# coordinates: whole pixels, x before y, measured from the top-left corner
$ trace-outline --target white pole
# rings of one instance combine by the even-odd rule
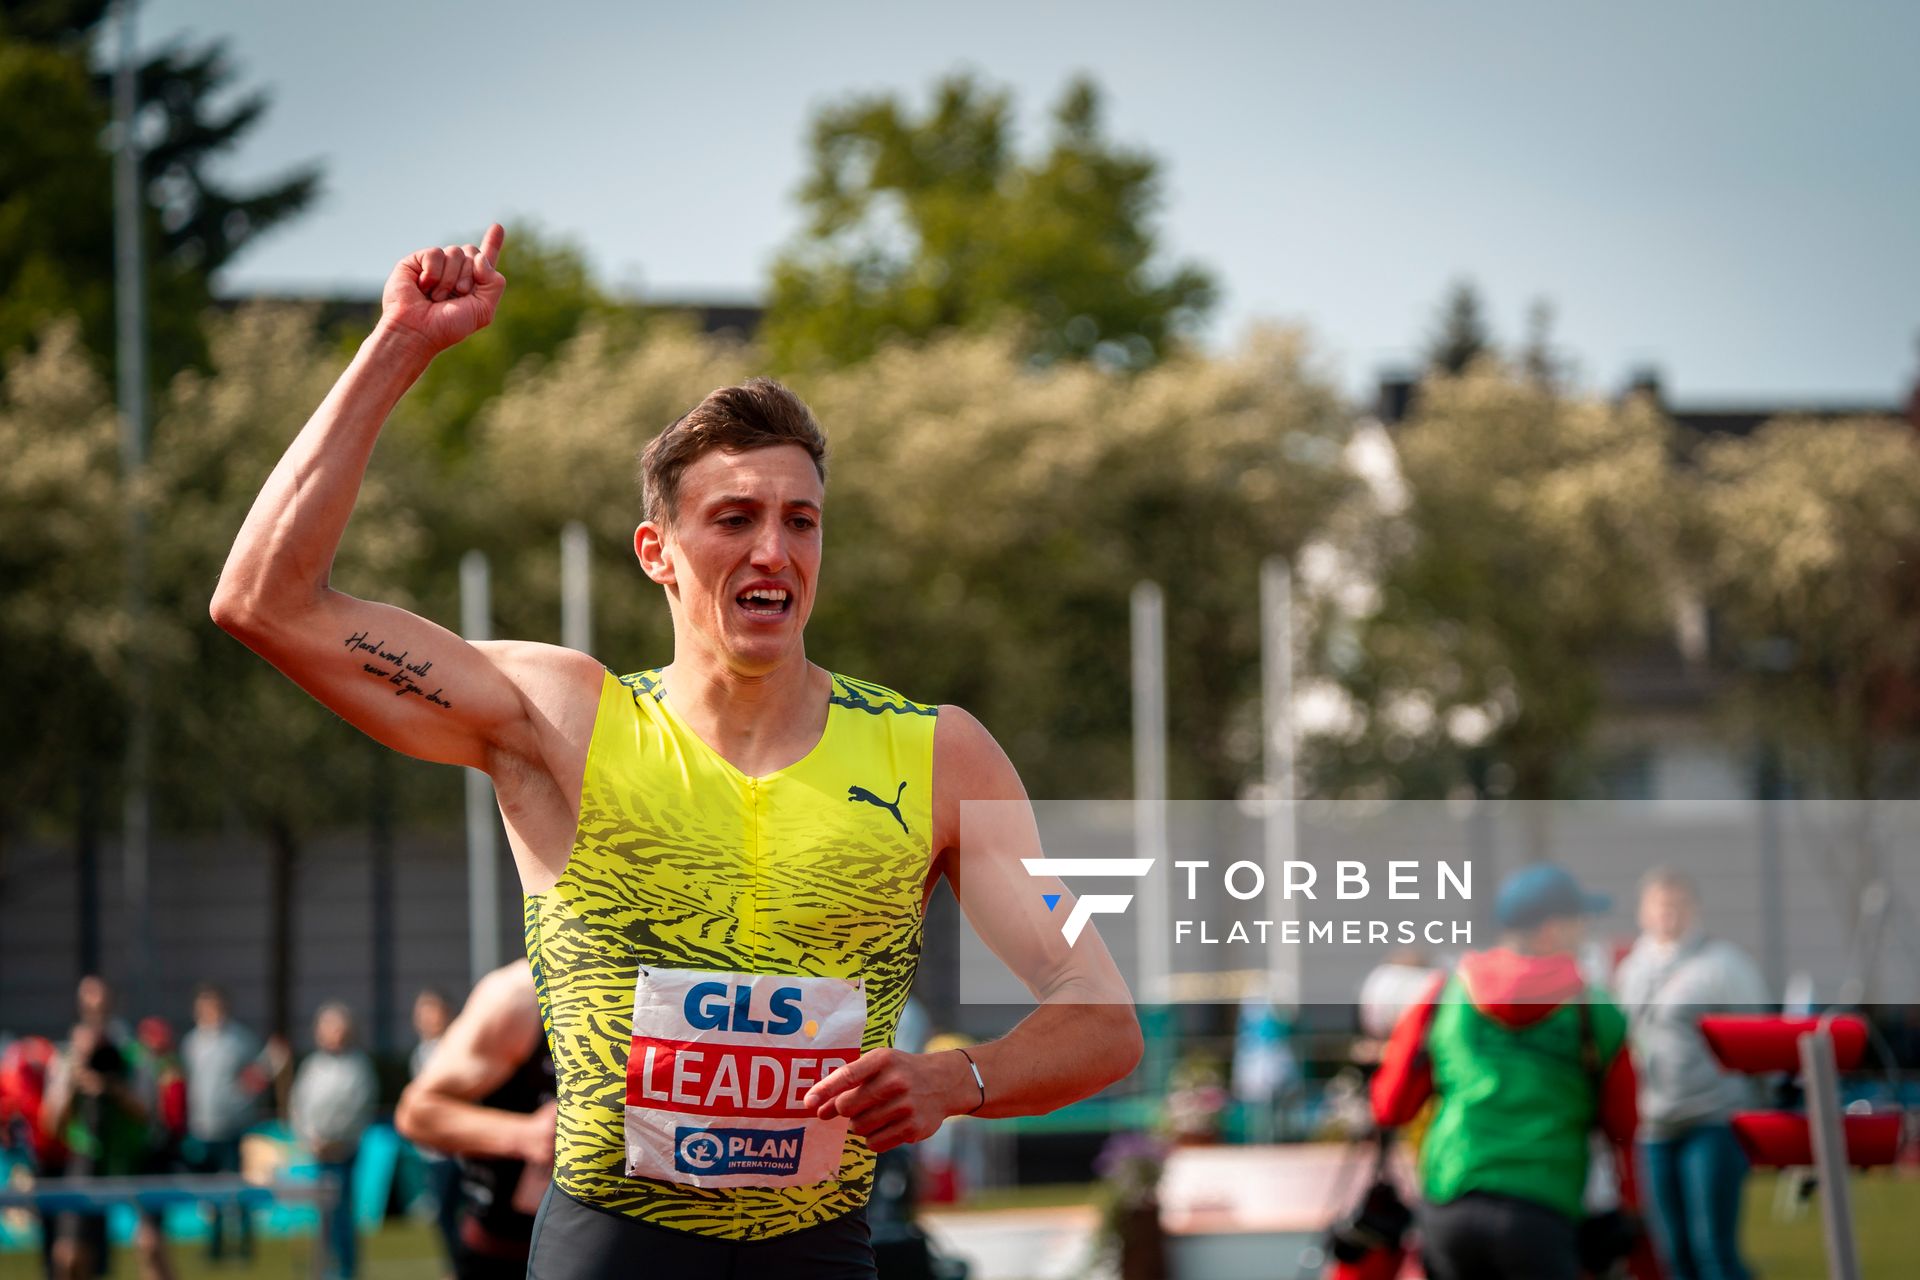
[[[1270,556],[1261,565],[1259,599],[1261,613],[1264,771],[1267,802],[1264,808],[1264,857],[1267,887],[1275,903],[1275,924],[1270,933],[1268,965],[1272,998],[1282,1008],[1297,1009],[1302,995],[1298,948],[1283,944],[1284,921],[1297,918],[1298,904],[1277,894],[1277,888],[1285,883],[1285,863],[1297,855],[1296,733],[1293,700],[1292,572],[1284,556]]]
[[[580,521],[571,521],[561,531],[561,585],[562,645],[584,653],[590,652],[592,623],[590,585],[590,542],[586,527]]]
[[[466,770],[465,790],[469,891],[469,946],[471,979],[475,981],[499,965],[499,899],[497,841],[497,808],[490,778],[476,769]],[[481,551],[471,550],[463,556],[460,569],[462,630],[466,640],[477,641],[490,640],[490,588],[488,560]]]
[[[116,366],[121,423],[122,473],[130,492],[145,466],[147,453],[147,335],[140,160],[134,122],[137,106],[137,59],[132,0],[121,0],[116,12],[119,49],[112,82],[116,142],[113,171],[116,286]],[[147,1013],[154,970],[150,894],[150,776],[152,705],[147,662],[141,639],[146,629],[146,515],[130,494],[126,503],[125,596],[129,632],[126,766],[123,815],[123,873],[131,946],[132,1007],[135,1013]]]
[[[1164,881],[1167,865],[1167,745],[1163,592],[1154,582],[1141,581],[1131,591],[1135,832],[1136,856],[1154,859],[1155,878],[1145,883],[1137,925],[1143,987],[1138,997],[1151,1004],[1167,1001],[1171,966],[1167,896],[1150,886]]]
[[[1851,1202],[1850,1173],[1836,1061],[1832,1038],[1824,1023],[1817,1031],[1801,1035],[1798,1046],[1809,1128],[1818,1180],[1830,1280],[1859,1280],[1860,1271]]]

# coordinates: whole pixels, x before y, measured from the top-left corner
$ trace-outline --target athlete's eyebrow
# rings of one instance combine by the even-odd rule
[[[711,500],[710,509],[716,510],[731,506],[757,507],[764,505],[761,499],[748,495],[723,495]],[[790,508],[803,508],[818,514],[821,509],[820,503],[808,498],[789,499],[784,505]]]

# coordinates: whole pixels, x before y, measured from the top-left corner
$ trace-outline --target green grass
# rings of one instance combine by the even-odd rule
[[[1855,1217],[1863,1274],[1869,1280],[1904,1280],[1920,1271],[1920,1178],[1880,1173],[1857,1178],[1853,1184]],[[1822,1280],[1827,1274],[1819,1205],[1810,1201],[1798,1218],[1780,1222],[1773,1217],[1774,1174],[1764,1171],[1751,1178],[1747,1196],[1744,1237],[1748,1256],[1763,1280]],[[437,1241],[429,1225],[396,1219],[375,1235],[362,1241],[362,1280],[436,1280],[442,1273]],[[180,1242],[171,1249],[177,1280],[301,1280],[308,1275],[310,1242],[305,1239],[261,1239],[252,1265],[209,1265],[199,1243]],[[974,1210],[1047,1207],[1092,1203],[1098,1188],[1083,1183],[1006,1189],[976,1195],[960,1206],[938,1206]],[[36,1280],[41,1275],[37,1254],[0,1253],[0,1280]],[[117,1249],[114,1277],[124,1280],[135,1275],[129,1250]]]
[[[311,1240],[307,1238],[257,1239],[255,1257],[249,1265],[230,1260],[218,1265],[207,1262],[203,1243],[177,1242],[169,1250],[176,1280],[304,1280],[311,1275]],[[444,1272],[437,1237],[429,1224],[395,1219],[376,1234],[361,1239],[360,1280],[437,1280]],[[0,1253],[0,1280],[38,1280],[42,1273],[37,1253]],[[113,1280],[131,1280],[137,1273],[130,1247],[115,1246]]]
[[[1920,1274],[1920,1178],[1883,1172],[1856,1177],[1852,1184],[1855,1227],[1862,1273],[1869,1280],[1899,1280]],[[1777,1222],[1772,1214],[1776,1174],[1761,1171],[1749,1181],[1743,1226],[1748,1259],[1763,1280],[1819,1280],[1828,1274],[1818,1198],[1807,1203],[1800,1217]]]

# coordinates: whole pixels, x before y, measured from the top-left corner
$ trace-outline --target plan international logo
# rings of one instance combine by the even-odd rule
[[[1147,875],[1153,864],[1153,858],[1042,858],[1022,858],[1023,867],[1033,876],[1052,876],[1063,879],[1078,876],[1123,877],[1141,878]],[[1091,894],[1076,898],[1060,930],[1070,946],[1075,943],[1091,917],[1096,914],[1122,914],[1133,900],[1133,894]],[[1057,908],[1062,895],[1049,893],[1041,895],[1050,913]]]

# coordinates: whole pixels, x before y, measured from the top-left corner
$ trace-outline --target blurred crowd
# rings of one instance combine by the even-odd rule
[[[1384,1238],[1415,1234],[1430,1277],[1603,1275],[1624,1264],[1637,1276],[1687,1280],[1748,1280],[1739,1246],[1741,1189],[1747,1166],[1729,1119],[1750,1101],[1745,1082],[1720,1068],[1698,1029],[1703,1012],[1768,1008],[1776,1004],[1749,956],[1700,928],[1698,886],[1671,869],[1652,872],[1640,886],[1637,941],[1626,949],[1589,935],[1586,922],[1607,907],[1562,869],[1540,863],[1509,876],[1495,900],[1499,945],[1440,965],[1416,955],[1392,955],[1364,983],[1355,1011],[1375,1063],[1368,1118],[1418,1149],[1419,1201]],[[382,1096],[372,1059],[356,1046],[351,1010],[333,1001],[316,1011],[310,1052],[298,1059],[285,1036],[261,1036],[237,1021],[218,986],[199,987],[184,1035],[158,1016],[123,1023],[106,980],[87,975],[76,988],[76,1019],[64,1043],[31,1036],[0,1044],[0,1156],[39,1179],[155,1174],[270,1176],[289,1148],[259,1138],[276,1120],[323,1188],[325,1251],[336,1277],[356,1274],[352,1170]],[[398,1127],[416,1143],[454,1273],[468,1275],[478,1226],[520,1239],[531,1213],[466,1221],[466,1184],[491,1167],[490,1197],[504,1203],[517,1177],[546,1174],[538,1160],[467,1162],[432,1149],[456,1131],[438,1123],[435,1105],[451,1100],[490,1109],[509,1133],[551,1134],[551,1076],[526,965],[519,961],[482,981],[458,1021],[450,1001],[430,989],[414,1000],[415,1046]],[[57,1280],[103,1275],[109,1254],[104,1212],[42,1214],[45,1272]],[[1635,1210],[1645,1231],[1595,1239],[1589,1134],[1608,1137],[1618,1203]],[[210,1259],[252,1258],[254,1239],[247,1213],[208,1201],[206,1247]],[[142,1217],[131,1250],[143,1278],[171,1275],[161,1222]],[[916,1154],[926,1194],[942,1199],[937,1171],[958,1164],[957,1134],[945,1130]],[[875,1242],[892,1219],[909,1222],[913,1193],[889,1193],[876,1189]],[[916,1005],[901,1024],[900,1046],[944,1047]],[[520,1097],[512,1085],[530,1070],[547,1084]],[[1178,1088],[1166,1111],[1178,1122]]]
[[[291,1153],[268,1142],[249,1158],[243,1140],[269,1122],[283,1121],[297,1150],[292,1159],[312,1164],[323,1188],[328,1256],[338,1277],[356,1274],[357,1250],[349,1189],[362,1138],[376,1117],[380,1088],[372,1058],[356,1046],[353,1014],[343,1002],[322,1004],[312,1023],[313,1050],[299,1060],[285,1035],[261,1036],[234,1018],[227,993],[211,983],[198,986],[184,1035],[162,1016],[147,1016],[131,1027],[115,1014],[115,992],[102,976],[86,975],[76,989],[76,1020],[63,1044],[41,1036],[0,1037],[0,1157],[21,1177],[35,1180],[187,1174],[238,1176],[250,1159],[255,1166],[285,1162]],[[44,1269],[51,1280],[82,1280],[107,1272],[110,1254],[105,1207],[94,1211],[39,1214]],[[210,1260],[252,1260],[254,1248],[252,1217],[235,1205],[208,1201],[206,1249]],[[160,1213],[143,1211],[132,1244],[140,1276],[162,1280],[172,1275]],[[447,1000],[436,991],[421,992],[413,1019],[420,1041],[412,1061],[416,1073],[451,1018]],[[443,1181],[432,1186],[443,1199],[448,1194]],[[270,1169],[250,1166],[255,1181]]]

